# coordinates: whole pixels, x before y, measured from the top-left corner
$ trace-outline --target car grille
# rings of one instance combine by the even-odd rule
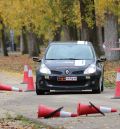
[[[60,71],[51,70],[52,75],[53,74],[56,74],[61,75],[63,73]]]
[[[54,74],[60,75],[64,73],[63,72],[54,70],[51,70],[51,73]],[[70,74],[83,74],[84,70],[79,70],[81,71],[74,71]]]
[[[88,82],[86,81],[84,79],[80,81],[53,81],[47,80],[47,83],[51,85],[58,86],[77,86],[84,85]]]
[[[71,73],[73,74],[83,74],[84,71],[82,70],[80,71],[75,71]]]

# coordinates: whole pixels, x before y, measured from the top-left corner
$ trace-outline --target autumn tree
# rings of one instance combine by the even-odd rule
[[[7,48],[5,40],[5,26],[3,22],[2,18],[0,18],[0,40],[2,53],[3,56],[8,56]]]
[[[97,19],[98,25],[104,27],[104,41],[103,41],[106,46],[106,48],[118,47],[119,46],[118,41],[118,18],[120,15],[120,4],[119,0],[96,0],[96,9]],[[105,54],[108,60],[115,60],[119,59],[119,51],[106,51],[105,49]]]
[[[116,13],[120,12],[112,9],[118,8],[118,4],[114,4],[113,0],[108,0],[108,2],[105,1],[107,0],[71,0],[73,1],[67,0],[8,0],[1,0],[0,3],[0,14],[3,20],[4,25],[8,27],[9,29],[13,29],[14,30],[16,34],[21,35],[21,50],[22,54],[27,53],[28,50],[30,56],[37,56],[39,53],[39,45],[37,41],[37,37],[41,37],[45,39],[44,41],[60,40],[76,40],[81,38],[83,40],[87,40],[93,42],[94,47],[95,47],[98,53],[100,44],[98,43],[103,41],[102,33],[100,33],[98,38],[97,32],[98,28],[98,25],[100,29],[104,26],[105,21],[109,21],[103,19],[107,19],[106,18],[104,14],[108,10],[117,16]],[[108,40],[106,34],[108,33],[105,33],[105,41]],[[107,5],[105,4],[110,2],[111,3]],[[81,33],[79,33],[79,30],[81,30]],[[107,28],[111,28],[109,27],[104,27]],[[106,32],[109,30],[105,31]]]
[[[53,38],[55,39],[64,41],[77,40],[79,36],[78,35],[77,30],[80,26],[80,16],[78,0],[71,0],[73,1],[67,0],[49,0],[49,6],[52,11],[52,19],[50,20],[55,27],[54,36],[55,37],[57,36],[58,38]]]
[[[8,54],[5,40],[5,26],[3,17],[1,9],[0,9],[0,41],[1,45],[2,55],[7,56],[8,56]],[[0,3],[0,8],[1,8],[1,4]]]
[[[81,27],[81,39],[84,40],[90,41],[92,42],[95,49],[98,55],[101,55],[101,51],[99,47],[99,45],[97,31],[96,19],[95,6],[94,0],[79,0],[80,4],[81,21],[82,26]]]
[[[2,19],[3,17],[3,21],[6,26],[11,29],[11,28],[14,29],[15,33],[22,34],[22,38],[21,43],[23,43],[22,41],[24,40],[24,44],[20,45],[22,46],[20,47],[25,49],[21,51],[24,53],[26,52],[26,47],[24,46],[28,46],[26,44],[26,37],[28,42],[29,41],[28,45],[29,51],[28,51],[30,56],[34,56],[39,54],[38,51],[38,46],[36,42],[35,43],[36,39],[28,40],[31,38],[36,38],[36,36],[34,36],[34,32],[35,33],[39,35],[40,31],[38,31],[38,26],[42,25],[43,19],[42,22],[38,22],[40,21],[41,18],[42,20],[41,16],[43,16],[43,12],[40,12],[40,9],[43,7],[45,11],[45,8],[43,6],[44,4],[42,3],[46,1],[41,2],[41,0],[37,1],[37,0],[18,0],[1,0],[0,3],[1,8],[0,8]],[[34,40],[34,45],[33,43]],[[39,16],[40,14],[40,18]],[[32,35],[33,33],[33,37]],[[25,35],[27,36],[24,36]]]
[[[28,54],[28,45],[27,34],[26,27],[24,25],[21,30],[20,37],[20,48],[21,54]]]
[[[115,1],[109,0],[109,7],[107,4],[105,15],[105,22],[104,26],[105,34],[104,32],[105,38],[105,43],[106,47],[119,47],[118,40],[118,11],[120,11],[118,7],[119,3],[117,0]],[[108,51],[105,53],[108,60],[118,60],[120,57],[120,52],[118,51]]]

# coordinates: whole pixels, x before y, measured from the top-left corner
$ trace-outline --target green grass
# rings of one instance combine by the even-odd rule
[[[115,88],[115,84],[113,83],[111,83],[107,81],[105,81],[104,84],[105,87],[108,88]]]
[[[33,122],[33,121],[26,118],[21,115],[19,115],[15,117],[14,120],[18,120],[22,122],[21,123],[25,126],[26,125],[33,125],[31,126],[35,129],[43,129],[41,128],[53,129],[51,128],[46,126],[46,128],[44,124],[43,126],[42,124],[37,122]]]

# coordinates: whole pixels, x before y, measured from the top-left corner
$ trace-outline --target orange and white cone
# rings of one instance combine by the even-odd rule
[[[21,88],[13,87],[8,85],[0,84],[0,90],[7,91],[15,91],[22,92],[22,89]]]
[[[104,114],[105,113],[117,112],[117,110],[116,109],[103,106],[97,106],[93,105],[90,101],[90,105],[80,104],[81,103],[78,104],[77,111],[78,115],[85,115],[90,114],[101,113],[103,116]]]
[[[42,117],[46,118],[57,117],[75,117],[79,116],[75,113],[68,112],[64,111],[61,111],[63,107],[57,108],[59,109],[53,109],[55,108],[48,107],[44,105],[40,105],[38,109],[38,118]]]
[[[23,82],[20,84],[27,84],[28,82],[28,65],[26,63],[24,66],[24,71]]]
[[[34,87],[34,83],[32,74],[32,70],[30,66],[28,72],[28,79],[27,90],[25,91],[35,91]]]
[[[116,99],[120,99],[120,68],[118,68],[117,71],[116,84],[115,92],[115,96],[112,98]]]

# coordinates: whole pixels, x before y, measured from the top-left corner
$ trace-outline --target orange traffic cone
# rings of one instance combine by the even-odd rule
[[[78,116],[79,115],[85,115],[90,114],[101,113],[102,115],[106,115],[103,113],[116,112],[118,111],[115,109],[114,109],[107,107],[101,106],[97,107],[90,102],[89,101],[90,105],[86,105],[82,104],[79,103],[77,109]]]
[[[33,78],[32,74],[32,70],[30,66],[28,72],[28,79],[27,90],[25,91],[35,91],[34,86]]]
[[[120,99],[120,68],[118,68],[117,71],[116,84],[115,92],[115,96],[112,98],[116,99]]]
[[[0,90],[9,91],[15,91],[22,92],[22,89],[20,88],[18,88],[6,85],[0,84]]]
[[[77,117],[78,115],[73,113],[62,111],[61,111],[63,107],[57,108],[59,109],[54,109],[50,107],[48,107],[44,105],[40,105],[38,109],[38,118],[41,117],[47,118],[56,117]]]
[[[28,65],[25,64],[24,67],[24,71],[23,82],[20,84],[27,84],[28,82]]]

